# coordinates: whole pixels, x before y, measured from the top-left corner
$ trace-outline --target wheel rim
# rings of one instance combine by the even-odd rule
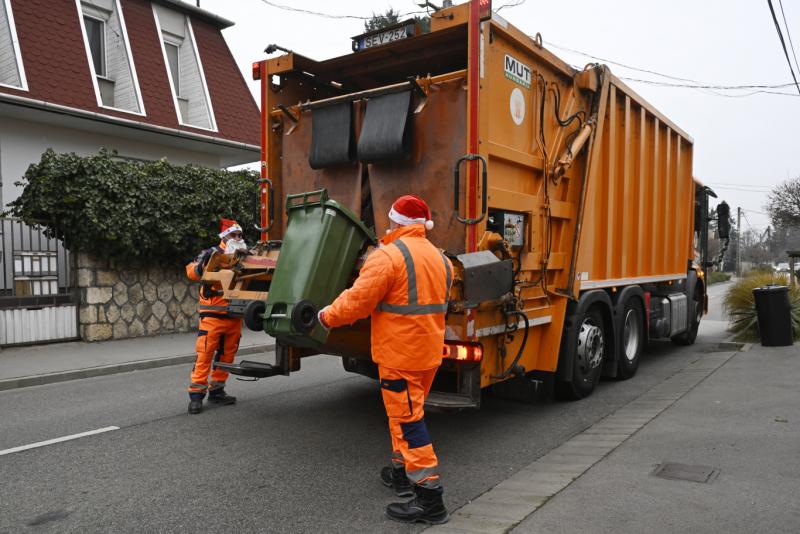
[[[604,342],[601,328],[595,324],[591,318],[586,318],[581,325],[578,336],[577,357],[582,375],[588,375],[598,367],[602,361],[604,349]]]
[[[626,314],[624,322],[623,340],[624,352],[626,358],[629,362],[633,362],[636,358],[639,350],[640,343],[641,329],[639,323],[640,319],[638,313],[633,309],[629,309]]]

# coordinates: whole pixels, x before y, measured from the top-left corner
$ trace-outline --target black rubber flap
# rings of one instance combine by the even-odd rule
[[[350,164],[353,160],[353,127],[351,103],[346,101],[345,103],[317,108],[312,111],[312,137],[309,164],[312,169],[319,169],[344,164]]]
[[[368,101],[362,129],[358,142],[358,160],[368,162],[395,159],[403,159],[408,156],[410,147],[411,135],[410,106],[411,102],[411,90],[402,92],[390,94],[372,98]]]

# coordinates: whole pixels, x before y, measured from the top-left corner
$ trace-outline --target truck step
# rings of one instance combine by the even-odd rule
[[[238,363],[226,363],[218,362],[214,364],[215,368],[221,369],[235,375],[256,378],[263,378],[278,375],[286,374],[282,367],[273,365],[268,363],[244,360]]]
[[[480,404],[480,395],[477,399],[467,395],[462,395],[438,391],[431,391],[425,402],[425,408],[456,409],[479,408]]]

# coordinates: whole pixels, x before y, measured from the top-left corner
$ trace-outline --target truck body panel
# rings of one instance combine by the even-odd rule
[[[540,38],[531,38],[497,15],[486,18],[476,1],[438,11],[431,21],[431,32],[317,63],[294,52],[253,64],[262,88],[262,224],[264,242],[283,238],[286,222],[283,200],[287,195],[323,189],[381,235],[388,229],[388,210],[397,196],[410,193],[426,199],[436,223],[428,238],[456,261],[456,273],[447,320],[446,343],[460,347],[442,368],[458,391],[544,373],[569,381],[572,367],[584,363],[573,355],[584,338],[574,329],[600,328],[605,342],[604,371],[613,376],[628,326],[616,316],[635,310],[648,335],[650,294],[657,295],[661,313],[687,309],[692,318],[694,281],[705,299],[702,269],[695,265],[694,227],[697,187],[692,178],[692,139],[600,64],[577,71],[543,47]],[[514,264],[514,282],[504,296],[477,304],[466,301],[469,276],[458,255],[487,250]],[[333,332],[318,352],[342,355],[346,366],[369,360],[369,320]],[[380,146],[395,147],[389,157],[367,157],[360,142],[377,130],[371,120],[380,120],[382,131],[399,130],[391,116],[376,117],[380,99],[408,91],[408,107],[393,112],[404,125],[402,150],[398,138],[367,139]],[[350,154],[334,164],[315,165],[313,153],[333,154],[342,136],[351,136]],[[336,106],[344,106],[350,123],[334,135],[322,116]],[[692,327],[662,319],[659,335],[676,336]]]

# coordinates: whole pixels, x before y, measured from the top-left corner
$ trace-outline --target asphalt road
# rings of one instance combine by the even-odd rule
[[[423,527],[391,523],[382,512],[393,496],[380,484],[377,474],[387,460],[390,444],[378,388],[372,380],[344,372],[338,358],[320,356],[303,360],[303,370],[288,377],[275,377],[257,382],[231,381],[227,390],[240,398],[236,406],[211,408],[198,416],[187,416],[185,386],[190,368],[178,366],[0,392],[0,450],[112,426],[117,430],[0,456],[0,478],[3,482],[0,516],[0,532],[277,532],[419,532]],[[709,320],[694,347],[678,347],[668,343],[651,343],[635,378],[623,382],[603,381],[592,397],[579,402],[526,404],[485,396],[481,410],[452,413],[428,413],[427,422],[440,460],[446,502],[452,510],[460,507],[600,419],[618,409],[696,359],[704,344],[719,341],[719,324]]]

